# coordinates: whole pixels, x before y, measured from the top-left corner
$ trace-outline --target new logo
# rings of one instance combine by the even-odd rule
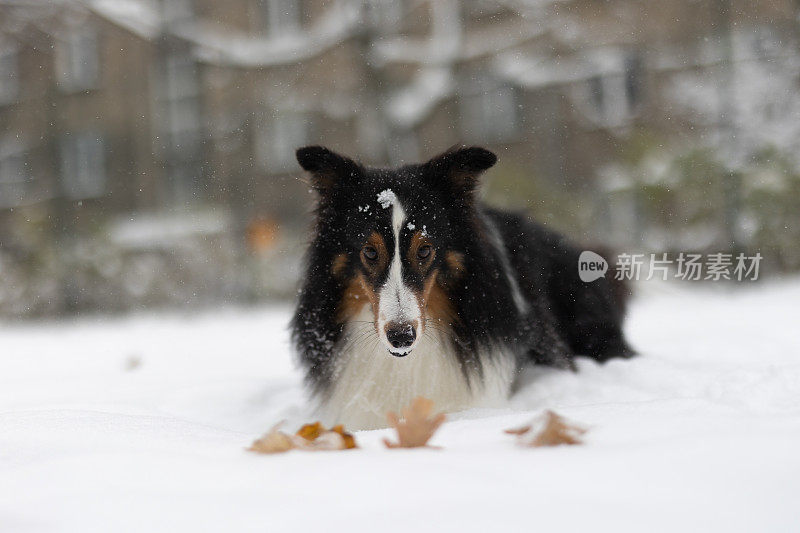
[[[594,252],[586,250],[580,254],[578,262],[578,273],[581,281],[589,283],[603,277],[608,270],[608,262],[601,256]]]

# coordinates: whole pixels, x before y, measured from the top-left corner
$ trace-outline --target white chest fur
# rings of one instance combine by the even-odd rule
[[[337,357],[338,361],[331,390],[321,405],[321,415],[327,424],[340,423],[353,430],[386,427],[386,412],[391,411],[399,413],[401,408],[409,404],[414,397],[423,396],[433,400],[438,411],[451,412],[478,406],[498,406],[506,402],[513,377],[514,365],[512,354],[495,354],[491,357],[483,357],[483,379],[474,378],[470,388],[448,341],[429,327],[411,354],[405,357],[393,357],[378,339],[371,322],[372,314],[366,307],[347,328],[339,349],[345,348]]]

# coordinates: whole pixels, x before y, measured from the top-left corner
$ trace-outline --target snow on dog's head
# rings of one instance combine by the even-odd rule
[[[319,288],[330,282],[329,295],[336,305],[335,318],[341,325],[355,320],[365,306],[370,305],[375,333],[391,354],[400,357],[411,353],[428,327],[448,328],[454,319],[447,289],[459,281],[465,268],[466,242],[462,232],[474,226],[473,197],[478,175],[496,162],[496,155],[482,148],[452,149],[422,164],[390,169],[367,167],[323,147],[311,146],[297,150],[298,163],[312,176],[312,185],[320,194],[317,230],[319,234],[311,251],[311,262],[330,257],[330,267],[315,271]]]

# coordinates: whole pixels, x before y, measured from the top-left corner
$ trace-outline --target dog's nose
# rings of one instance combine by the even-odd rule
[[[387,328],[386,335],[387,339],[394,348],[401,349],[407,348],[413,344],[416,338],[416,332],[414,327],[410,324],[392,324]]]

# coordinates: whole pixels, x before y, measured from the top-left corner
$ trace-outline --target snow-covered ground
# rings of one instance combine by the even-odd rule
[[[379,441],[389,430],[357,433],[360,450],[259,456],[243,449],[279,419],[288,419],[287,430],[306,418],[299,374],[292,365],[285,331],[289,309],[226,310],[192,316],[168,314],[99,321],[28,325],[0,324],[0,532],[49,531],[475,531],[798,531],[800,523],[800,280],[768,284],[735,292],[647,285],[632,306],[627,331],[642,357],[600,365],[581,360],[579,373],[536,369],[507,409],[454,414],[433,439],[440,450],[386,450]],[[501,430],[524,423],[547,407],[589,427],[585,446],[522,450]]]

